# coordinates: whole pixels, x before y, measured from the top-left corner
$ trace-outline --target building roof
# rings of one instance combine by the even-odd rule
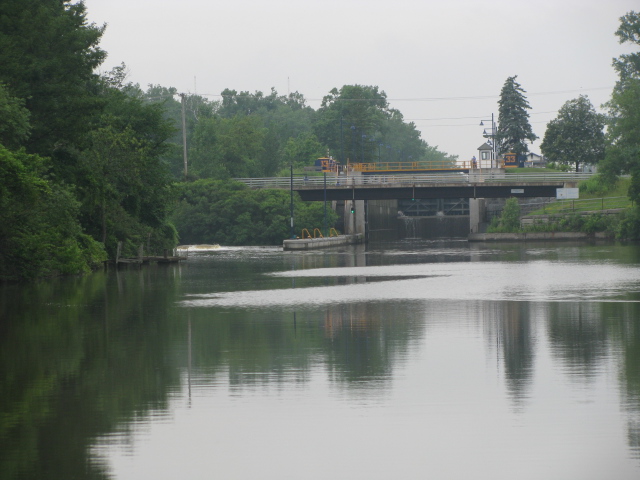
[[[489,151],[493,150],[492,147],[492,146],[485,142],[484,144],[479,147],[478,148],[479,151],[484,150],[489,150]]]

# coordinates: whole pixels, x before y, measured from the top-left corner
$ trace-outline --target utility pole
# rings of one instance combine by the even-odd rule
[[[185,181],[187,180],[188,174],[187,149],[186,127],[185,108],[185,93],[180,94],[181,100],[181,110],[183,145],[184,174]]]
[[[293,166],[291,163],[290,168],[290,238],[293,239],[295,238],[294,221],[294,208],[293,185]]]

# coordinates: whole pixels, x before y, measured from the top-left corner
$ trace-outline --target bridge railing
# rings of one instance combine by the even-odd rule
[[[578,182],[590,178],[591,173],[574,172],[508,173],[498,171],[478,170],[468,173],[398,174],[376,175],[328,175],[326,179],[327,187],[346,187],[366,185],[389,185],[463,183],[501,182],[517,183],[538,182]],[[266,178],[238,178],[234,179],[253,189],[289,189],[291,185],[291,177],[268,177]],[[297,175],[293,177],[293,189],[308,187],[312,189],[323,188],[325,179],[321,176],[314,176],[304,177]]]

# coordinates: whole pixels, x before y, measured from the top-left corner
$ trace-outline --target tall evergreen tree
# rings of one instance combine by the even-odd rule
[[[516,80],[518,76],[508,77],[503,86],[500,95],[498,125],[496,136],[497,149],[498,153],[514,153],[518,155],[526,154],[529,150],[526,141],[528,140],[532,142],[538,138],[533,132],[529,120],[529,115],[527,110],[531,108],[524,94],[526,92]]]

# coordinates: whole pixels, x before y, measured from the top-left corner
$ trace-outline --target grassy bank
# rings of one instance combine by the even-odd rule
[[[508,199],[500,217],[495,217],[486,233],[515,233],[519,234],[541,232],[578,232],[590,235],[598,233],[610,238],[625,239],[640,239],[640,207],[633,205],[626,195],[631,180],[625,178],[621,179],[614,185],[602,185],[597,177],[584,182],[580,186],[582,199],[561,201],[546,204],[540,209],[529,214],[543,216],[532,224],[521,225],[520,206],[516,198]],[[619,214],[611,211],[615,209],[620,210]]]
[[[545,203],[538,209],[529,213],[529,215],[562,214],[588,212],[595,212],[600,210],[615,209],[625,209],[633,206],[632,201],[628,198],[627,194],[630,184],[630,178],[620,178],[615,185],[608,186],[602,184],[598,177],[594,177],[591,179],[581,182],[579,186],[580,192],[580,198],[573,200],[562,200]]]

